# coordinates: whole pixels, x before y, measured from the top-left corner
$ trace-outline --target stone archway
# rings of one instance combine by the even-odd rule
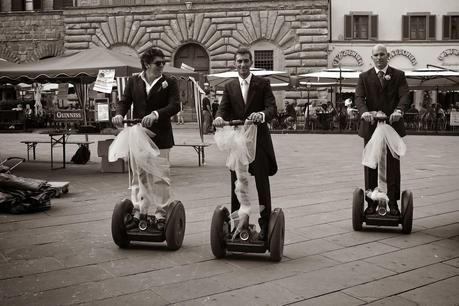
[[[196,43],[187,43],[180,47],[175,53],[173,60],[174,67],[180,68],[183,63],[194,68],[196,72],[200,73],[204,75],[209,74],[210,62],[209,56],[205,49],[200,45]],[[193,88],[191,82],[179,78],[178,83],[180,99],[183,103],[183,114],[185,121],[194,121],[196,118],[194,103],[189,103],[194,100]]]
[[[204,74],[209,74],[209,68],[210,62],[209,57],[206,51],[203,47],[198,44],[194,43],[187,43],[179,48],[175,54],[174,59],[174,66],[180,68],[182,63],[183,63],[194,68],[196,72]]]

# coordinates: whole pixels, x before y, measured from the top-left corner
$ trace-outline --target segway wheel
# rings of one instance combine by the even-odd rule
[[[128,199],[124,199],[116,204],[112,216],[112,221],[111,225],[112,237],[115,243],[121,248],[128,248],[130,241],[127,234],[126,226],[126,222],[131,216],[133,210],[133,206],[132,202]]]
[[[406,234],[410,234],[412,230],[413,212],[413,195],[411,191],[407,190],[406,190],[402,192],[401,206],[402,210],[401,215],[402,213],[402,221],[401,219],[402,227],[402,233]]]
[[[210,236],[211,248],[213,255],[217,258],[221,258],[225,257],[226,253],[225,242],[225,229],[224,227],[228,224],[224,224],[229,221],[229,212],[227,208],[221,205],[220,205],[215,208],[212,219],[211,224]]]
[[[364,193],[362,189],[357,187],[354,191],[353,196],[352,218],[353,229],[356,231],[360,231],[362,230],[362,226],[364,213]]]
[[[285,231],[285,220],[283,211],[279,208],[277,208],[271,213],[270,220],[268,237],[270,238],[269,242],[270,260],[274,262],[280,262],[282,258],[283,254],[284,243]]]
[[[185,232],[186,220],[185,212],[183,204],[179,201],[173,201],[170,205],[170,214],[167,216],[165,233],[167,246],[171,250],[178,250],[182,245],[184,237]]]

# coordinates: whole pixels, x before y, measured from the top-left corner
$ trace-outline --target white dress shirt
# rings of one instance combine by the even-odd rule
[[[149,83],[145,77],[145,71],[143,71],[140,75],[141,79],[143,80],[145,84],[146,92],[147,96],[149,94],[151,90],[154,86],[163,76],[161,74],[158,78],[154,79],[152,83],[150,85]],[[153,111],[156,115],[157,118],[159,118],[159,114],[157,111]]]

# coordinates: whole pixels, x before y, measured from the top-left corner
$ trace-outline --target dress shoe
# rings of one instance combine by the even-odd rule
[[[395,216],[400,216],[400,211],[399,209],[396,201],[389,201],[388,205],[390,210],[390,215]]]
[[[375,202],[371,201],[366,202],[368,203],[367,209],[366,207],[365,210],[365,214],[368,215],[372,215],[376,213],[376,207],[378,206]]]
[[[369,205],[365,210],[365,214],[369,215],[371,214],[375,214],[376,209],[375,209],[374,205]]]
[[[268,228],[269,222],[261,218],[259,218],[258,221],[260,228],[260,234],[259,232],[258,238],[259,240],[266,241],[268,234]]]

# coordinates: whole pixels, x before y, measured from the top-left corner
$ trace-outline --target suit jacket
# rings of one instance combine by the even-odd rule
[[[269,175],[274,175],[277,171],[277,164],[273,147],[272,141],[267,123],[272,119],[277,112],[276,102],[272,92],[269,80],[252,75],[247,97],[247,103],[244,102],[238,77],[226,84],[221,102],[217,111],[216,117],[221,117],[225,120],[245,120],[252,112],[263,112],[265,115],[265,122],[258,125],[257,138],[257,156],[261,151],[268,155],[268,165],[261,165],[256,158],[250,167],[268,167]]]
[[[174,144],[174,142],[170,117],[174,115],[180,111],[180,106],[177,82],[173,79],[166,76],[157,81],[147,96],[146,91],[146,86],[139,74],[129,79],[122,98],[118,103],[116,113],[125,116],[133,103],[133,118],[140,119],[154,111],[158,112],[159,118],[149,129],[155,133],[153,140],[159,149],[171,148]]]
[[[389,80],[385,79],[382,87],[374,67],[360,74],[359,77],[356,90],[356,105],[361,116],[366,111],[383,111],[388,117],[393,113],[395,109],[399,109],[404,112],[407,108],[409,104],[409,91],[404,72],[389,66],[384,77],[390,76]],[[376,127],[376,124],[371,124],[361,119],[358,134],[366,140],[370,139]],[[406,136],[403,117],[400,121],[392,123],[392,126],[401,137]]]

